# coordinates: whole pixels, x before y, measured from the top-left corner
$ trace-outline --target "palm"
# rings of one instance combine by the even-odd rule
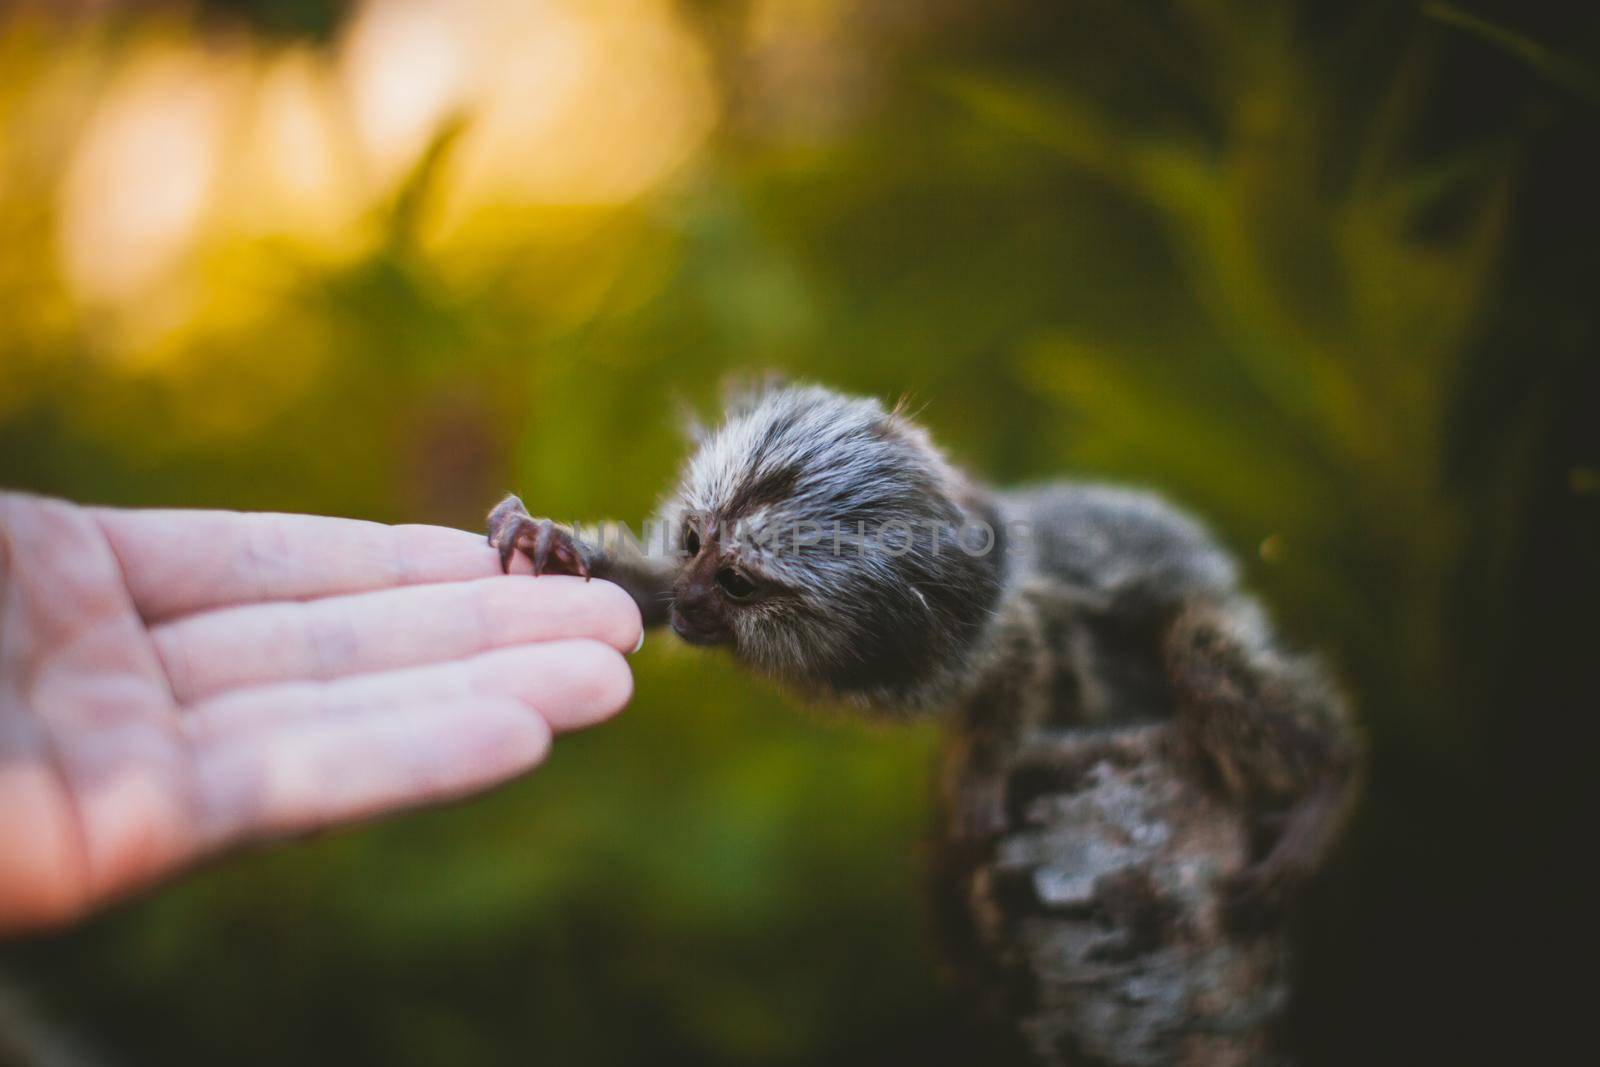
[[[632,683],[619,652],[633,648],[639,633],[638,611],[616,587],[561,578],[499,578],[496,556],[479,537],[437,527],[401,527],[301,516],[100,510],[0,493],[0,840],[0,928],[61,920],[235,841],[310,829],[481,788],[535,765],[547,751],[551,732],[587,725],[620,708]]]

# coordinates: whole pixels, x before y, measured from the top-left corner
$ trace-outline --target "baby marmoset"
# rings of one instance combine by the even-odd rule
[[[607,526],[591,537],[529,514],[513,496],[490,515],[490,538],[507,566],[518,549],[533,557],[535,569],[615,580],[634,596],[648,625],[665,623],[690,644],[723,646],[758,671],[812,694],[898,715],[941,708],[950,718],[952,755],[947,785],[952,840],[980,844],[1008,830],[1008,787],[1021,769],[1047,763],[1063,737],[1088,728],[1170,719],[1183,750],[1223,794],[1259,817],[1265,835],[1258,860],[1232,877],[1228,892],[1243,904],[1275,905],[1290,895],[1325,855],[1345,807],[1358,752],[1341,701],[1313,663],[1280,650],[1258,606],[1239,591],[1234,564],[1197,523],[1149,493],[1064,482],[996,493],[959,471],[902,411],[815,387],[768,386],[736,396],[719,427],[700,434],[699,446],[642,544]]]

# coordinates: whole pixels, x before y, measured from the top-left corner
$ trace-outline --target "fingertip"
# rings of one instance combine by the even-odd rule
[[[633,693],[633,679],[631,669],[623,655],[616,649],[608,645],[598,645],[594,681],[593,704],[599,717],[595,721],[603,721],[619,713],[631,700]]]
[[[638,607],[629,595],[619,587],[605,580],[586,582],[570,576],[553,575],[536,578],[525,575],[511,575],[511,580],[499,579],[486,582],[477,589],[493,644],[500,645],[567,639],[590,639],[604,642],[623,654],[636,649],[641,639],[642,621]]]
[[[642,616],[637,604],[629,594],[619,586],[609,581],[602,580],[586,584],[591,596],[597,597],[602,613],[604,628],[601,639],[621,653],[630,654],[639,650],[643,643],[644,635]]]
[[[559,732],[593,726],[612,718],[628,704],[633,694],[633,677],[626,660],[616,648],[598,641],[583,640],[571,642],[562,651],[562,659],[574,682],[569,705],[564,715],[555,715],[552,708],[552,728]]]
[[[467,763],[482,769],[490,780],[503,780],[531,770],[541,764],[548,756],[553,736],[550,726],[541,715],[530,714],[528,708],[513,700],[489,700],[463,706],[463,718],[470,719],[473,736],[466,740],[470,748]]]

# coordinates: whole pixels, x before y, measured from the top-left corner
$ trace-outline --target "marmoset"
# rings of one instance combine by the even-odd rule
[[[1065,738],[1131,723],[1165,721],[1197,775],[1257,821],[1261,837],[1256,855],[1226,879],[1224,897],[1242,910],[1281,908],[1318,867],[1340,828],[1359,754],[1343,701],[1314,661],[1283,651],[1256,602],[1240,591],[1234,563],[1197,522],[1148,492],[1062,481],[1004,492],[992,491],[954,466],[904,410],[810,386],[769,384],[735,394],[720,425],[701,431],[678,484],[640,539],[613,526],[579,530],[530,515],[514,495],[489,514],[489,537],[506,567],[519,549],[531,557],[535,571],[609,578],[633,595],[648,625],[665,623],[690,644],[725,647],[740,661],[802,693],[897,717],[937,711],[949,719],[949,756],[945,784],[949,842],[975,857],[1016,824],[1018,783],[1048,767]],[[976,882],[953,894],[972,908],[999,907]]]

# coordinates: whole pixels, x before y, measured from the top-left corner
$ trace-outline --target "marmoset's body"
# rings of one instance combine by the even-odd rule
[[[536,568],[612,579],[632,593],[649,624],[667,622],[690,643],[727,646],[743,662],[802,691],[893,714],[943,708],[952,719],[947,787],[951,841],[970,850],[1005,833],[1014,818],[1016,781],[1049,765],[1064,741],[1090,728],[1169,719],[1186,758],[1225,795],[1273,829],[1254,863],[1232,876],[1228,892],[1240,905],[1277,905],[1315,868],[1338,828],[1358,753],[1341,702],[1313,664],[1279,651],[1257,606],[1237,590],[1234,565],[1197,524],[1150,494],[1067,482],[993,494],[949,464],[925,433],[900,412],[814,387],[771,387],[737,398],[720,427],[704,434],[642,551],[611,529],[587,540],[546,520],[530,518],[514,496],[491,513],[490,536],[507,563],[518,548],[533,556]],[[956,893],[975,909],[987,906],[976,885]]]

